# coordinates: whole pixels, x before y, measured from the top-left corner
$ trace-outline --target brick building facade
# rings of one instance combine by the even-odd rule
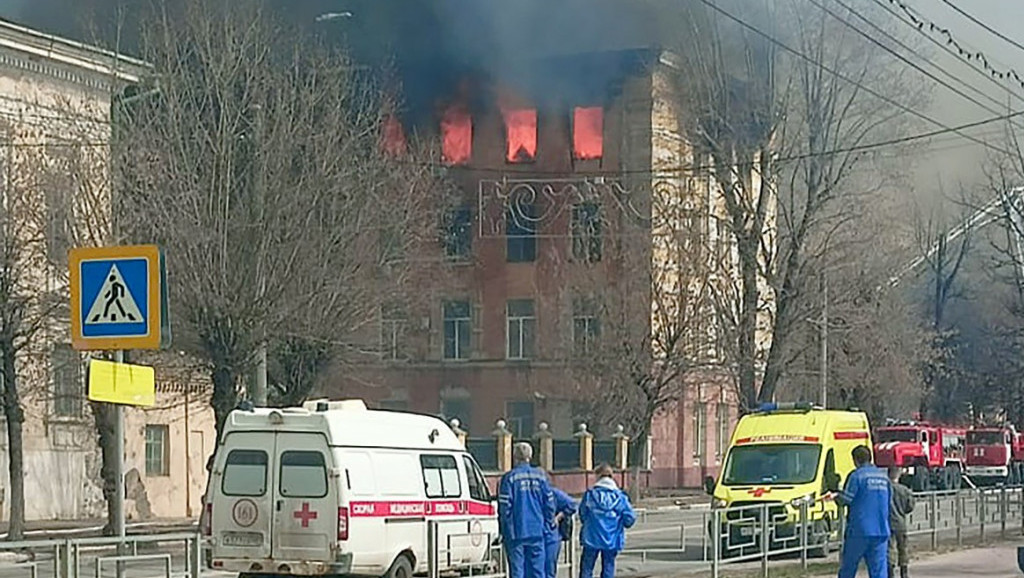
[[[682,114],[667,78],[673,64],[671,53],[647,49],[588,54],[531,62],[516,81],[468,71],[448,76],[461,79],[447,86],[434,81],[429,110],[404,116],[400,129],[428,136],[441,143],[439,165],[456,187],[447,203],[439,242],[428,243],[417,257],[416,299],[383,307],[379,327],[380,357],[337,372],[327,383],[324,393],[334,396],[362,396],[381,407],[419,411],[458,419],[471,436],[486,436],[502,418],[517,437],[530,438],[544,421],[556,437],[569,437],[580,422],[589,422],[588,404],[598,397],[572,365],[582,361],[591,341],[601,338],[602,319],[587,307],[586,291],[629,290],[636,293],[621,301],[624,315],[649,331],[653,307],[650,289],[629,284],[672,258],[673,248],[657,241],[654,195],[669,195],[669,204],[714,206],[712,179],[678,170],[700,161],[682,134]],[[727,372],[710,368],[702,379],[692,374],[678,386],[684,392],[655,416],[645,463],[651,486],[695,486],[716,470],[738,412]],[[725,241],[705,212],[689,225],[701,245]],[[692,331],[714,342],[713,321]],[[589,424],[598,437],[610,435],[613,424]],[[713,344],[707,358],[716,359]]]

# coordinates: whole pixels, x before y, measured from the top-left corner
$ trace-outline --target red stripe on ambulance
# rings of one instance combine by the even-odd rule
[[[494,515],[494,509],[492,505],[468,501],[457,501],[425,501],[365,502],[349,502],[349,509],[352,517],[412,517],[465,515],[467,511],[471,515]]]
[[[839,440],[866,439],[868,439],[868,432],[864,431],[852,431],[840,432],[838,431],[834,433],[834,439]]]

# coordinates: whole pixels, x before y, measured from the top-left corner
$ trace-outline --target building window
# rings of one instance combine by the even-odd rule
[[[446,422],[450,423],[452,419],[459,419],[461,429],[468,432],[470,427],[471,411],[471,404],[470,399],[462,397],[457,398],[442,398],[440,404],[440,412]]]
[[[528,359],[533,357],[536,320],[535,316],[534,301],[530,299],[516,299],[507,301],[507,359]]]
[[[78,353],[67,344],[60,344],[55,346],[51,353],[51,367],[53,383],[52,388],[54,399],[53,409],[56,416],[72,418],[81,417],[83,412],[83,400],[85,396],[84,383],[81,360]]]
[[[601,260],[603,247],[600,208],[597,203],[586,202],[574,205],[572,210],[571,231],[573,246],[573,258],[578,261],[587,262],[596,262]]]
[[[443,358],[449,360],[462,360],[469,359],[470,353],[471,325],[471,313],[469,301],[445,301],[443,305],[443,317],[444,345]]]
[[[603,107],[575,107],[573,113],[573,140],[574,158],[581,160],[600,159],[603,155]]]
[[[442,162],[451,165],[459,165],[468,163],[471,157],[473,129],[472,124],[472,117],[467,109],[460,105],[452,105],[443,115],[440,123],[442,142]]]
[[[730,431],[729,418],[729,407],[724,403],[720,402],[717,406],[718,435],[717,444],[717,456],[721,457],[725,455],[729,445],[729,435]]]
[[[383,265],[387,265],[396,263],[402,260],[405,250],[405,241],[402,231],[392,227],[386,227],[379,230],[378,237],[378,255],[379,263]]]
[[[394,306],[382,306],[380,327],[381,331],[380,342],[381,359],[386,360],[398,360],[404,358],[403,346],[405,329],[407,320],[402,310]]]
[[[472,214],[469,206],[462,206],[451,210],[445,216],[443,230],[443,242],[446,257],[453,260],[468,260],[471,254],[472,244],[472,228],[471,224]]]
[[[600,332],[600,322],[595,305],[590,300],[578,298],[573,300],[573,348],[575,356],[582,357],[595,353]]]
[[[509,109],[502,111],[505,125],[506,137],[506,158],[508,163],[527,163],[535,160],[537,151],[537,109]]]
[[[694,404],[693,429],[694,427],[694,444],[693,453],[694,457],[703,457],[705,453],[706,440],[705,423],[706,404],[699,402]]]
[[[534,431],[534,403],[529,401],[511,401],[506,403],[507,426],[515,439],[532,438]]]
[[[147,476],[169,476],[169,427],[165,425],[147,425],[145,429],[145,468]]]
[[[510,205],[506,213],[507,262],[532,262],[536,260],[536,213],[535,206],[531,203],[522,202],[517,200]]]

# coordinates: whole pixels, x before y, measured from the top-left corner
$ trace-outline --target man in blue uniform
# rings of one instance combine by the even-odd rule
[[[843,491],[836,496],[837,503],[847,506],[846,530],[838,578],[854,578],[861,558],[865,560],[870,578],[887,578],[887,566],[891,489],[887,473],[871,463],[871,450],[865,446],[858,446],[853,450],[852,455],[856,468],[847,479]]]
[[[626,529],[632,527],[637,519],[627,496],[616,484],[613,478],[613,469],[607,464],[602,464],[595,470],[599,479],[593,487],[587,490],[582,499],[579,507],[581,526],[581,543],[583,547],[579,578],[592,578],[597,558],[600,553],[602,563],[601,578],[613,578],[615,571],[615,559],[624,546]]]
[[[513,449],[514,468],[501,478],[498,499],[499,530],[506,549],[509,565],[509,578],[545,578],[545,534],[548,527],[553,523],[555,515],[555,500],[545,472],[530,465],[532,457],[532,447],[527,443],[517,443]]]
[[[572,516],[576,513],[577,504],[571,497],[559,488],[552,486],[555,503],[555,516],[552,524],[546,528],[545,539],[546,578],[556,578],[557,574],[558,560],[562,542],[571,539]],[[548,473],[549,484],[552,479]]]

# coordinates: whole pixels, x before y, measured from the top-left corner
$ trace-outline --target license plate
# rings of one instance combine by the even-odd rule
[[[227,546],[258,547],[263,545],[263,534],[255,532],[225,532],[222,536],[222,543]]]
[[[750,537],[754,535],[755,528],[752,526],[744,526],[740,528],[740,535],[744,537]]]

